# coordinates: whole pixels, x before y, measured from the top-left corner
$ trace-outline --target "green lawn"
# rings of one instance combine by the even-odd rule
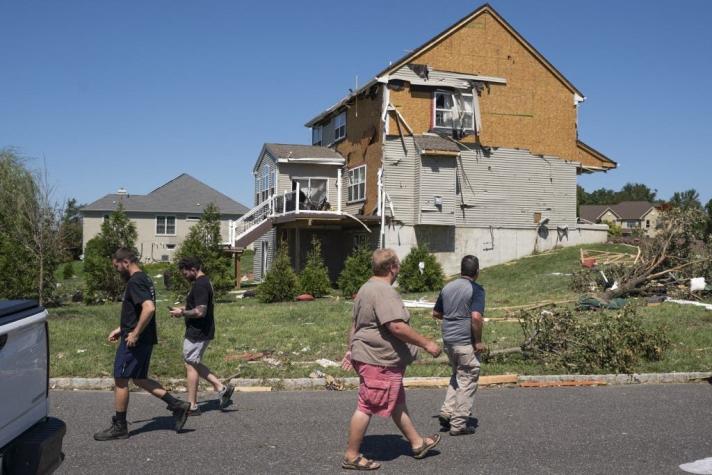
[[[316,368],[339,377],[347,374],[338,369],[320,367],[312,361],[323,358],[339,361],[344,352],[352,307],[351,302],[338,297],[329,297],[312,302],[272,304],[262,304],[253,299],[234,300],[216,305],[217,329],[216,338],[206,355],[206,363],[219,374],[253,378],[280,377],[305,377]],[[51,366],[53,376],[110,376],[115,345],[106,341],[109,331],[118,326],[119,304],[101,306],[71,305],[50,310]],[[521,260],[515,263],[483,269],[480,280],[487,290],[488,308],[530,304],[546,300],[573,300],[578,296],[568,289],[569,277],[551,273],[569,273],[578,268],[579,248],[570,248]],[[640,364],[639,372],[709,371],[712,365],[712,312],[700,308],[666,303],[656,307],[642,307],[640,313],[651,326],[667,323],[672,344],[663,361]],[[182,377],[184,373],[181,361],[183,321],[171,319],[165,309],[171,296],[157,285],[159,342],[152,360],[152,374],[161,377]],[[518,323],[490,321],[485,327],[485,341],[491,349],[519,346],[523,337]],[[551,369],[513,355],[509,359],[483,364],[483,374],[517,373],[522,374],[562,373],[561,369]],[[448,376],[448,366],[424,355],[407,373],[411,376]],[[431,318],[427,310],[413,310],[412,325],[427,336],[438,339],[440,335],[439,323]],[[274,366],[261,362],[238,361],[234,356],[247,351],[268,353],[282,364]],[[495,318],[507,315],[505,310],[490,310],[486,316]],[[408,295],[404,297],[434,299],[435,293]],[[616,246],[600,245],[586,247],[615,250]],[[630,250],[623,246],[617,250]]]

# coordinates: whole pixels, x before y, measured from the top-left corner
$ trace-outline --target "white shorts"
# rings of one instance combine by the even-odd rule
[[[197,341],[193,342],[188,339],[184,339],[183,346],[183,358],[186,363],[196,364],[201,363],[202,358],[205,351],[209,345],[210,341],[209,340],[201,341]]]

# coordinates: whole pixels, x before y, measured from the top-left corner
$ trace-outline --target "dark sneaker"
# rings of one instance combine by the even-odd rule
[[[181,401],[173,406],[168,408],[173,411],[173,416],[175,420],[175,429],[176,433],[179,433],[185,425],[191,406],[189,402]]]
[[[111,427],[102,431],[98,432],[94,434],[94,439],[98,441],[104,441],[120,439],[127,439],[129,435],[126,421],[118,421],[115,416],[112,416],[112,423]]]
[[[442,429],[448,431],[446,430],[450,430],[451,426],[450,422],[450,418],[442,414],[438,416],[438,418],[439,422]]]
[[[194,408],[189,409],[188,414],[189,417],[196,416],[200,416],[202,413],[199,406],[197,406]]]
[[[464,427],[466,428],[450,430],[449,433],[450,436],[471,435],[475,433],[475,428],[473,427]]]
[[[224,386],[223,390],[219,392],[219,408],[222,410],[228,407],[232,403],[231,398],[235,388],[232,384],[228,384]]]

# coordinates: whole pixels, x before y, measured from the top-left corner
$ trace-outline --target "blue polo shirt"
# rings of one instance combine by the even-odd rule
[[[471,345],[473,341],[471,322],[471,312],[478,312],[484,316],[485,302],[485,290],[481,285],[468,279],[461,277],[449,283],[442,289],[433,310],[443,314],[442,332],[444,343],[450,345]]]

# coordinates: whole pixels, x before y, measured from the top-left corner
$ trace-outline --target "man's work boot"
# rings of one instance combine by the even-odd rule
[[[98,441],[105,441],[119,439],[127,439],[129,435],[126,421],[121,421],[117,420],[115,416],[112,416],[112,425],[107,429],[101,431],[94,434],[94,439]]]

